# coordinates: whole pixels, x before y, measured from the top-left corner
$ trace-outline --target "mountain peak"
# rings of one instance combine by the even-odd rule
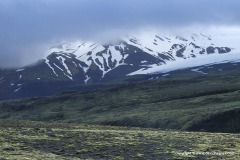
[[[165,73],[174,70],[198,66],[215,63],[219,63],[236,60],[240,59],[240,53],[235,53],[233,48],[219,45],[218,41],[215,41],[213,37],[202,33],[198,34],[180,35],[152,32],[148,32],[140,34],[131,35],[113,43],[86,42],[81,40],[70,42],[64,42],[54,46],[48,50],[48,56],[44,59],[33,65],[26,66],[17,70],[0,74],[0,77],[2,77],[0,86],[10,86],[4,90],[16,94],[21,93],[29,84],[39,85],[52,84],[56,89],[75,84],[89,84],[109,81],[119,79],[128,76],[143,74]]]

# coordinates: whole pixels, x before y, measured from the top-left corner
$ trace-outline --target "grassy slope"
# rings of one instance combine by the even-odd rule
[[[195,132],[165,131],[147,129],[120,127],[96,126],[66,124],[48,123],[24,121],[18,121],[0,120],[0,159],[3,160],[9,159],[13,160],[26,159],[60,159],[114,159],[118,160],[127,159],[202,159],[200,160],[210,159],[214,160],[223,159],[235,160],[240,158],[240,135],[234,134],[219,134]],[[198,152],[223,153],[230,152],[229,155],[180,155],[175,153],[183,154],[185,152]]]
[[[74,122],[92,124],[119,125],[126,126],[149,127],[167,129],[180,129],[184,130],[192,128],[192,126],[201,123],[215,115],[221,114],[227,111],[240,108],[240,74],[239,69],[231,69],[231,72],[221,72],[209,71],[209,75],[203,75],[198,73],[185,71],[178,71],[170,77],[166,79],[160,79],[152,81],[123,85],[118,87],[107,89],[102,89],[80,93],[69,93],[47,98],[35,98],[24,100],[4,102],[0,102],[0,117],[6,119],[18,119],[48,121],[69,122]],[[220,129],[210,131],[239,132],[239,130],[232,130],[233,127],[222,130],[220,125]],[[230,126],[239,125],[239,120],[225,124]],[[208,130],[210,128],[201,125],[202,129]],[[212,123],[218,123],[220,121]]]

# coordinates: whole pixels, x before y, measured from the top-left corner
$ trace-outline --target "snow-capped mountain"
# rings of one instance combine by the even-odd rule
[[[46,63],[52,71],[53,75],[57,77],[61,74],[73,81],[79,79],[75,76],[74,70],[80,71],[82,75],[81,78],[86,83],[99,81],[103,79],[108,79],[108,77],[115,78],[128,75],[152,73],[147,71],[157,67],[161,73],[161,68],[171,62],[180,61],[190,59],[196,59],[204,57],[208,59],[206,56],[212,57],[211,55],[216,55],[234,52],[234,48],[223,46],[218,46],[211,37],[203,34],[193,34],[187,37],[183,37],[172,35],[148,34],[149,35],[131,36],[123,39],[116,44],[107,44],[103,45],[95,42],[86,42],[78,41],[70,43],[64,43],[49,50],[49,55],[45,61]],[[205,63],[204,60],[199,63]],[[215,59],[214,62],[219,61]]]
[[[231,46],[220,46],[216,40],[212,37],[204,34],[192,34],[183,36],[179,36],[172,34],[160,34],[153,32],[135,35],[123,38],[117,42],[104,44],[93,42],[78,41],[70,42],[65,42],[53,47],[47,51],[47,57],[34,64],[15,70],[4,70],[0,71],[0,78],[1,96],[6,93],[22,94],[21,91],[29,92],[31,91],[35,93],[35,88],[42,88],[38,91],[43,93],[49,89],[54,93],[53,86],[58,90],[74,84],[89,84],[113,80],[127,76],[130,76],[140,74],[149,74],[159,72],[163,72],[164,73],[173,70],[190,67],[200,66],[205,64],[218,63],[222,63],[230,61],[238,61],[240,58],[240,52]],[[47,88],[49,85],[52,87]],[[46,88],[42,89],[45,85]]]

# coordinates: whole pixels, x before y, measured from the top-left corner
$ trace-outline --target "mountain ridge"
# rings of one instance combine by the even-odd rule
[[[47,52],[47,57],[34,64],[23,67],[16,70],[2,70],[0,73],[0,81],[1,95],[15,93],[22,95],[21,90],[24,90],[24,87],[29,86],[24,92],[29,92],[26,90],[33,90],[39,86],[50,87],[49,84],[55,86],[55,90],[58,91],[70,86],[92,84],[112,81],[129,76],[154,74],[159,73],[165,73],[174,70],[216,63],[224,63],[240,60],[240,55],[236,52],[237,50],[231,47],[222,46],[218,46],[211,36],[208,36],[204,34],[191,34],[184,37],[171,34],[167,35],[154,33],[152,33],[135,36],[131,36],[123,38],[117,42],[102,44],[94,42],[84,42],[82,41],[66,42],[51,48]],[[55,93],[53,90],[51,93]]]

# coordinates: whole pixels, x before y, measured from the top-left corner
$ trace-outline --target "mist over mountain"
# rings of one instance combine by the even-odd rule
[[[225,34],[223,37],[232,39],[232,35],[239,35],[239,23],[240,25],[238,10],[240,5],[238,0],[223,1],[211,0],[195,1],[185,0],[155,1],[157,0],[141,1],[133,0],[129,1],[125,0],[121,1],[102,0],[104,1],[92,0],[88,1],[84,0],[63,0],[60,2],[56,0],[46,1],[48,0],[38,0],[34,1],[28,0],[2,0],[0,3],[0,17],[1,25],[0,34],[1,34],[0,41],[0,67],[17,67],[31,63],[45,57],[44,51],[48,48],[52,47],[56,41],[70,41],[80,39],[86,41],[110,41],[118,39],[119,37],[131,34],[137,30],[144,30],[147,28],[153,28],[162,31],[175,31],[181,33],[191,33],[208,32],[212,35],[216,34],[220,35]]]

